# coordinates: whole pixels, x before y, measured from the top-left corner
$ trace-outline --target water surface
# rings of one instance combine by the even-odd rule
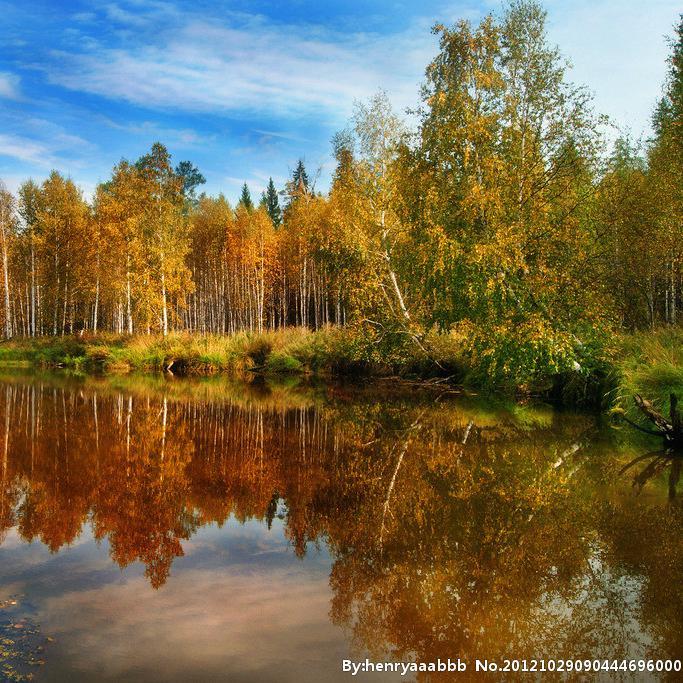
[[[236,681],[352,681],[341,669],[341,659],[424,661],[460,657],[473,665],[475,658],[680,658],[683,653],[683,511],[676,494],[680,464],[652,455],[620,473],[625,464],[656,446],[602,424],[595,416],[553,411],[549,407],[493,405],[474,398],[393,386],[302,388],[154,377],[82,378],[17,374],[0,376],[0,643],[0,661],[7,678],[33,673],[37,680]],[[383,680],[378,674],[354,679]]]

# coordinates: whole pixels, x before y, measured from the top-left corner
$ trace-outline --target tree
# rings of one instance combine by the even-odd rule
[[[245,182],[242,187],[240,198],[237,205],[244,207],[243,208],[248,211],[253,211],[254,206],[248,186],[246,182]]]
[[[272,178],[271,176],[266,190],[262,195],[261,204],[263,205],[271,219],[275,228],[281,227],[282,219],[282,215],[279,203],[279,198]]]
[[[389,306],[405,323],[410,324],[411,318],[403,287],[399,283],[396,260],[399,243],[405,238],[404,227],[394,209],[397,189],[394,165],[403,129],[401,122],[394,114],[385,92],[379,92],[367,104],[357,103],[354,115],[355,132],[361,156],[358,166],[361,193],[368,206],[367,227],[375,255],[379,258],[378,269],[378,285],[385,295]],[[344,162],[344,151],[341,155]]]
[[[303,159],[299,159],[292,176],[292,184],[294,191],[300,194],[306,194],[309,190],[309,182],[308,175],[306,171]]]
[[[39,209],[40,189],[34,181],[28,180],[19,187],[19,197],[18,210],[23,222],[23,234],[28,242],[28,257],[27,270],[30,274],[30,294],[27,304],[29,309],[28,322],[29,335],[35,337],[38,333],[37,329],[39,300],[37,270],[36,249],[40,237],[38,230],[37,213]]]
[[[98,187],[95,202],[96,221],[101,227],[102,239],[108,248],[104,251],[108,268],[102,270],[110,275],[110,294],[114,329],[119,332],[133,333],[140,321],[137,312],[137,303],[145,298],[143,286],[148,279],[146,275],[144,227],[146,195],[143,179],[138,169],[127,161],[122,161],[113,170],[112,179]]]
[[[404,170],[402,212],[404,221],[410,222],[416,245],[410,254],[412,271],[422,273],[419,290],[423,301],[432,302],[422,321],[461,333],[478,366],[494,381],[512,381],[550,368],[557,372],[574,367],[582,347],[595,330],[606,329],[599,282],[593,277],[592,236],[585,214],[597,161],[599,119],[593,116],[588,95],[565,81],[565,68],[556,50],[546,44],[544,11],[536,2],[513,2],[499,22],[488,16],[474,29],[465,21],[450,29],[437,25],[441,51],[428,67],[417,147],[402,152]]]
[[[668,61],[668,72],[664,95],[658,104],[653,116],[653,123],[657,139],[670,134],[676,140],[677,144],[683,146],[683,132],[682,128],[683,116],[683,14],[681,14],[679,22],[675,29],[674,37],[670,40],[671,52]]]
[[[653,232],[656,227],[656,212],[651,200],[652,190],[646,162],[637,148],[627,139],[620,138],[616,142],[607,170],[598,184],[595,202],[595,216],[599,231],[596,236],[602,252],[600,280],[606,284],[606,290],[623,326],[632,329],[655,324],[656,302],[655,284],[661,269],[660,241]]]
[[[10,302],[9,261],[9,255],[11,247],[11,242],[16,231],[16,210],[14,197],[7,190],[3,183],[0,180],[0,249],[2,260],[2,265],[4,300],[4,330],[6,338],[11,338],[13,334],[12,316]]]
[[[215,198],[202,196],[190,215],[190,251],[188,255],[188,263],[194,285],[194,291],[190,293],[186,325],[188,329],[196,331],[225,333],[232,330],[230,316],[234,314],[234,304],[231,275],[234,264],[228,261],[228,237],[233,234],[234,212],[223,194]]]
[[[305,197],[311,194],[309,187],[309,180],[303,160],[299,159],[290,179],[285,186],[284,194],[287,198],[286,203],[288,207],[290,205],[300,198]]]
[[[175,174],[181,179],[182,185],[182,192],[186,200],[192,204],[197,201],[196,194],[196,188],[200,185],[204,184],[206,180],[202,173],[189,161],[182,161],[175,167]]]
[[[653,202],[657,209],[656,224],[658,228],[658,236],[665,248],[666,254],[663,259],[663,267],[666,272],[662,281],[663,297],[663,319],[669,323],[677,323],[677,313],[681,296],[681,264],[683,257],[683,164],[683,14],[671,42],[671,52],[664,96],[657,107],[653,119],[655,134],[649,152],[649,162],[653,193]]]
[[[169,333],[169,296],[181,296],[189,287],[189,272],[185,262],[185,258],[189,249],[189,240],[186,223],[182,211],[183,204],[182,179],[174,171],[170,162],[170,155],[165,147],[159,143],[155,143],[150,152],[139,159],[136,166],[142,177],[148,202],[146,202],[145,231],[149,260],[151,280],[157,278],[160,291],[160,326],[164,337]],[[149,330],[151,323],[148,317],[147,325]]]
[[[72,181],[53,171],[41,186],[39,206],[36,216],[40,236],[40,266],[44,289],[45,314],[43,324],[53,335],[75,333],[77,313],[81,298],[87,286],[87,276],[90,263],[90,250],[92,243],[88,234],[88,208],[80,191]]]

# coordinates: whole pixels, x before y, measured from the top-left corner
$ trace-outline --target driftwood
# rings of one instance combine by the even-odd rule
[[[628,421],[642,431],[663,437],[669,446],[679,449],[683,447],[683,424],[680,413],[678,409],[678,400],[676,395],[672,393],[670,396],[670,404],[669,419],[665,417],[655,409],[652,403],[637,394],[634,397],[634,401],[639,410],[647,417],[649,421],[655,425],[656,430],[648,429],[643,428]]]

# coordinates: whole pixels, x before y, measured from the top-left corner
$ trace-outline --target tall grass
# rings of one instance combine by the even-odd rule
[[[616,405],[630,412],[634,412],[632,396],[637,393],[651,401],[663,412],[668,411],[670,393],[675,393],[683,400],[683,328],[664,328],[655,331],[641,332],[623,336],[618,340],[614,361],[615,382],[614,401]]]
[[[396,369],[395,365],[373,359],[372,340],[366,339],[353,330],[330,327],[316,331],[295,328],[259,333],[244,332],[223,336],[176,333],[164,337],[143,335],[131,336],[100,334],[96,336],[20,339],[0,343],[0,363],[26,362],[43,367],[63,367],[84,371],[119,371],[138,370],[167,371],[184,374],[202,374],[229,373],[235,375],[253,371],[269,374],[360,374],[371,372],[388,375]]]

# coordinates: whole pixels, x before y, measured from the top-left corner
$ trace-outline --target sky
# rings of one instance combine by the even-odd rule
[[[43,179],[54,168],[69,176],[90,196],[98,182],[105,181],[120,158],[138,159],[156,140],[166,144],[175,162],[187,159],[196,164],[208,180],[202,189],[211,194],[222,192],[233,202],[245,180],[256,198],[271,177],[280,188],[301,156],[321,191],[327,188],[333,164],[329,139],[347,124],[355,103],[384,88],[398,112],[417,105],[425,68],[438,48],[429,28],[436,22],[451,24],[462,18],[476,22],[488,12],[501,12],[501,3],[493,0],[423,0],[415,2],[345,0],[340,2],[260,2],[208,0],[118,0],[110,2],[0,0],[0,177],[12,191],[26,178]],[[668,51],[666,40],[681,10],[680,0],[547,0],[549,38],[572,64],[569,79],[593,91],[596,110],[609,116],[615,129],[636,137],[649,135],[650,114],[663,89]]]

